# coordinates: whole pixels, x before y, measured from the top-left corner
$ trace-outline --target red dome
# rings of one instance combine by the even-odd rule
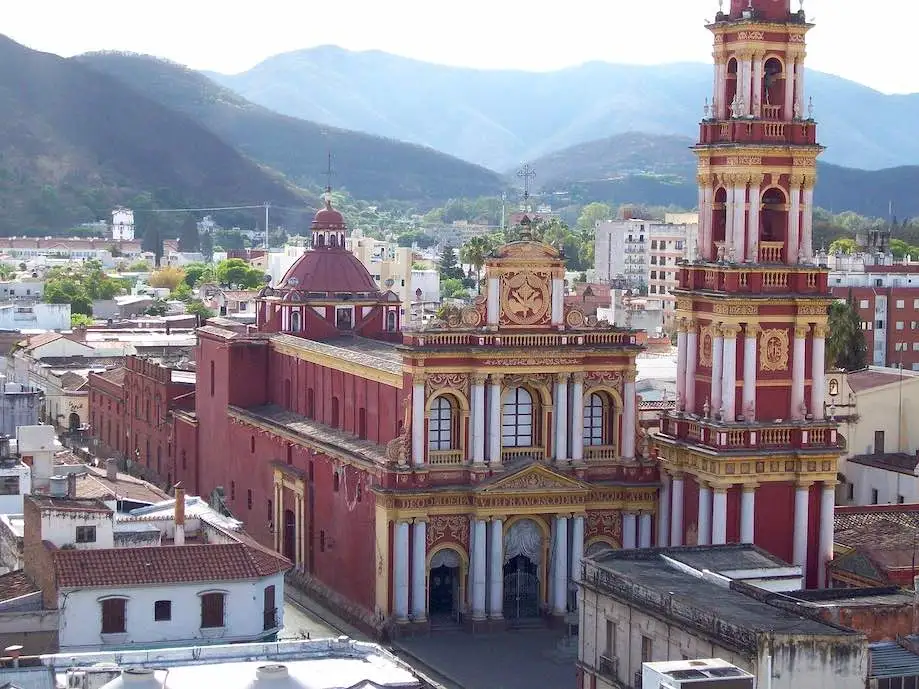
[[[345,224],[342,214],[331,207],[331,201],[327,199],[325,208],[319,210],[314,217],[312,224],[312,229],[316,230],[327,229],[342,229]]]
[[[328,248],[305,252],[287,272],[280,283],[279,288],[309,292],[356,293],[379,292],[379,288],[365,267],[353,254],[346,250]],[[292,277],[296,281],[291,284]]]

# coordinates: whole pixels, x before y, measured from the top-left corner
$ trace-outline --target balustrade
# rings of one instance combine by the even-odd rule
[[[764,138],[781,139],[785,139],[785,123],[779,122],[768,122],[764,124]]]
[[[545,449],[541,447],[512,447],[512,448],[502,448],[502,461],[507,462],[526,457],[539,461],[543,461],[545,457]]]
[[[618,448],[614,446],[586,446],[584,450],[585,457],[589,460],[614,460],[619,458]]]
[[[763,446],[789,446],[791,439],[791,430],[788,428],[768,428],[761,431],[760,441]]]
[[[781,263],[785,260],[783,256],[784,250],[784,242],[774,242],[762,241],[759,247],[759,259],[761,263]]]
[[[768,271],[763,273],[763,288],[787,288],[788,284],[788,273],[781,271]]]
[[[762,108],[763,115],[763,119],[772,120],[778,120],[782,119],[781,115],[782,111],[782,106],[778,105],[764,105]]]
[[[464,464],[463,455],[462,450],[447,450],[429,451],[428,455],[430,465],[435,466],[451,466]]]

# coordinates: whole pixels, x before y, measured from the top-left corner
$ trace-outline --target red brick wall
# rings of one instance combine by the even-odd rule
[[[124,402],[124,390],[121,386],[94,373],[89,373],[88,380],[89,417],[92,435],[101,443],[115,452],[124,452],[125,443]]]
[[[913,605],[886,606],[822,607],[813,609],[823,620],[850,628],[865,634],[869,642],[890,641],[895,640],[899,637],[914,634],[919,630],[916,610]]]
[[[24,537],[23,541],[24,559],[24,570],[27,576],[42,590],[43,598],[43,608],[48,609],[56,609],[58,592],[53,567],[52,552],[41,540],[41,512],[39,507],[27,496],[24,501]]]

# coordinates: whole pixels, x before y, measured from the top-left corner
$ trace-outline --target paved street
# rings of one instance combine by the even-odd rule
[[[314,614],[308,611],[288,599],[284,606],[284,627],[278,636],[279,640],[310,639],[341,636],[341,633]]]

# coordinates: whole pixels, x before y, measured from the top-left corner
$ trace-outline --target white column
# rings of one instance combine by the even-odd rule
[[[486,532],[487,523],[483,520],[476,520],[474,527],[475,531],[473,569],[473,600],[472,619],[477,620],[483,620],[486,616],[486,546],[487,541]]]
[[[722,401],[722,405],[725,410],[723,420],[729,423],[734,423],[736,418],[736,387],[737,373],[736,369],[737,337],[738,326],[728,325],[723,328],[724,336],[723,340]]]
[[[670,547],[677,547],[683,545],[683,490],[684,486],[682,474],[673,477],[671,484],[671,498],[672,496],[670,543]]]
[[[697,541],[698,545],[707,545],[711,544],[712,526],[712,492],[711,487],[701,482],[699,489],[697,531],[698,529]]]
[[[734,175],[726,175],[725,183],[726,187],[725,216],[725,240],[724,259],[728,258],[734,242],[735,211],[736,203],[736,187],[732,184]]]
[[[551,319],[552,325],[558,327],[564,324],[564,278],[552,278],[551,311]]]
[[[670,521],[671,499],[671,481],[668,473],[662,470],[661,473],[661,486],[659,498],[657,536],[657,547],[668,547],[670,540]]]
[[[554,522],[555,528],[554,536],[552,592],[552,615],[564,615],[567,611],[567,600],[568,566],[567,562],[568,548],[567,540],[568,530],[567,517],[556,517]]]
[[[741,506],[741,543],[754,543],[755,535],[755,485],[742,485]]]
[[[573,517],[571,533],[571,563],[570,568],[572,581],[576,581],[580,579],[581,571],[581,564],[584,554],[585,528],[585,519],[582,515]]]
[[[795,70],[795,95],[796,101],[799,105],[803,117],[807,117],[807,105],[805,101],[805,68],[803,58],[799,57],[796,61]]]
[[[678,324],[677,345],[678,350],[677,355],[676,392],[678,401],[685,404],[686,396],[686,383],[687,353],[686,349],[687,343],[687,334],[685,321],[681,318]]]
[[[622,458],[626,460],[631,460],[635,458],[635,438],[637,430],[636,411],[636,390],[634,372],[626,373],[626,380],[624,388],[624,408],[622,418]]]
[[[483,464],[485,459],[485,375],[473,375],[471,392],[472,416],[472,459],[475,464]]]
[[[426,444],[425,431],[425,385],[423,380],[415,380],[412,391],[412,462],[413,466],[420,466],[424,464]]]
[[[705,214],[704,253],[700,256],[708,259],[712,259],[713,244],[712,246],[714,190],[713,183],[709,174],[704,180],[705,186],[704,194]]]
[[[489,588],[489,604],[488,609],[489,617],[493,619],[499,619],[503,617],[503,567],[504,563],[503,538],[503,522],[501,518],[496,517],[491,520],[490,537]]]
[[[722,388],[723,340],[721,328],[720,324],[712,324],[714,335],[712,341],[712,363],[711,386],[711,398],[710,402],[713,417],[717,414],[721,408],[722,404]]]
[[[584,384],[584,373],[577,372],[572,375],[572,384],[570,418],[571,416],[571,440],[570,455],[573,462],[579,462],[583,460],[583,451],[584,447],[583,436],[583,426],[584,398],[583,386]]]
[[[686,355],[687,359],[686,368],[685,394],[686,404],[686,411],[690,413],[696,413],[696,402],[695,398],[696,384],[695,378],[696,374],[698,350],[698,327],[692,320],[688,325],[686,345]]]
[[[493,465],[500,465],[502,461],[501,453],[502,413],[502,374],[491,374],[489,384],[489,462]]]
[[[411,579],[412,615],[415,622],[420,622],[426,620],[427,602],[427,572],[426,553],[427,549],[426,538],[426,522],[422,519],[416,519],[413,525],[412,544],[412,575]]]
[[[800,249],[806,259],[812,259],[814,254],[813,241],[813,222],[814,200],[814,191],[813,180],[806,180],[803,192],[802,219],[801,245]]]
[[[827,587],[826,566],[833,557],[834,525],[835,499],[835,485],[830,482],[824,482],[821,494],[821,504],[819,534],[818,579],[818,587],[823,588]]]
[[[622,513],[622,545],[623,549],[635,549],[637,542],[636,538],[637,532],[637,523],[636,514],[632,513]]]
[[[499,322],[500,310],[500,300],[499,277],[489,277],[487,283],[487,324],[491,326],[497,326]]]
[[[811,376],[812,381],[811,396],[811,412],[815,420],[824,420],[825,382],[825,345],[826,327],[821,325],[815,325],[813,330]]]
[[[723,487],[715,487],[713,490],[713,498],[712,503],[713,507],[712,526],[712,545],[718,545],[725,544],[727,539],[727,490]]]
[[[697,242],[701,254],[705,256],[705,250],[706,244],[705,240],[707,217],[705,205],[705,187],[703,186],[705,177],[701,175],[697,176],[698,186],[699,225],[699,234]]]
[[[652,517],[651,513],[646,512],[639,514],[639,535],[638,546],[641,548],[650,548],[652,543]]]
[[[745,250],[745,243],[747,228],[745,220],[746,218],[746,202],[747,180],[745,179],[735,187],[734,223],[734,227],[732,243],[734,248],[734,260],[742,263],[746,255]]]
[[[809,485],[797,486],[795,497],[795,502],[793,548],[793,563],[806,568],[808,547],[808,519],[809,497]]]
[[[397,620],[403,621],[408,619],[409,589],[409,523],[404,521],[395,522],[393,566],[394,570],[394,614]]]
[[[798,263],[798,256],[800,249],[800,211],[801,189],[800,182],[793,179],[791,184],[790,191],[791,198],[789,207],[787,252],[786,263],[789,265],[793,265]]]
[[[761,203],[761,184],[760,180],[762,176],[751,178],[749,209],[749,220],[747,230],[747,244],[746,255],[748,260],[754,263],[759,263],[759,258],[758,254],[759,250]]]
[[[568,418],[568,373],[562,373],[557,376],[554,419],[555,423],[555,459],[560,462],[568,460],[567,440]]]
[[[720,118],[720,102],[723,98],[721,80],[721,62],[716,58],[713,71],[713,79],[714,83],[713,88],[712,106],[713,110],[713,118]]]
[[[727,103],[725,98],[727,69],[727,63],[723,60],[718,67],[718,82],[716,88],[718,107],[718,119],[727,119],[730,106],[730,103]]]
[[[785,99],[784,115],[783,120],[790,121],[794,118],[795,88],[795,65],[792,59],[790,58],[786,60],[785,69]]]
[[[790,418],[796,420],[801,420],[803,416],[802,410],[805,398],[805,368],[806,338],[809,326],[796,326],[793,332],[795,336],[793,350],[791,403]]]
[[[756,324],[747,324],[745,328],[742,403],[741,411],[746,417],[752,408],[755,413],[757,370],[757,339],[761,328]]]
[[[763,68],[764,70],[763,55],[753,55],[753,77],[751,90],[753,94],[754,109],[752,113],[754,117],[761,118],[762,116],[763,97],[762,96],[764,79],[763,78]]]

